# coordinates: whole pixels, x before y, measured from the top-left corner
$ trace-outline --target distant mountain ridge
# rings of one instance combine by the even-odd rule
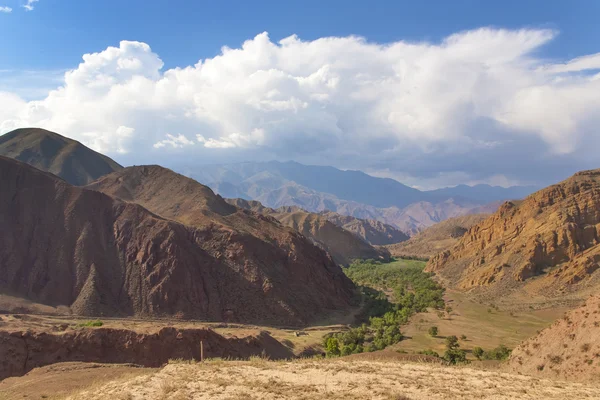
[[[379,221],[393,226],[408,234],[415,234],[427,227],[449,218],[476,213],[493,212],[502,200],[519,199],[534,191],[533,187],[513,187],[507,188],[484,185],[468,186],[464,185],[430,191],[422,191],[409,187],[389,178],[377,178],[359,171],[344,171],[332,167],[308,166],[293,162],[266,162],[208,165],[185,172],[187,174],[209,186],[224,197],[260,201],[263,205],[276,209],[283,206],[297,206],[311,212],[323,212],[330,211],[359,218]]]
[[[390,255],[387,250],[374,247],[361,237],[332,222],[325,216],[314,213],[310,213],[295,206],[283,207],[276,209],[265,207],[259,202],[245,200],[239,199],[226,199],[228,203],[240,208],[259,213],[274,218],[282,224],[299,232],[310,240],[316,245],[327,251],[338,264],[348,266],[354,259],[375,259],[385,261],[390,261]]]
[[[0,155],[15,159],[56,175],[73,185],[79,186],[87,184],[104,175],[122,169],[121,165],[108,157],[94,151],[76,141],[47,130],[36,128],[26,128],[15,130],[0,136]]]

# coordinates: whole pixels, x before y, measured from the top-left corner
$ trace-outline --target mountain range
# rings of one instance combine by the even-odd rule
[[[517,186],[506,188],[486,185],[468,186],[464,185],[430,191],[421,191],[389,178],[374,177],[359,171],[345,171],[330,167],[304,165],[294,162],[283,162],[271,161],[216,165],[206,165],[201,168],[187,168],[184,173],[207,185],[224,197],[259,201],[267,207],[297,206],[311,212],[333,211],[339,214],[383,222],[412,235],[431,225],[446,219],[467,214],[493,212],[503,200],[519,199],[534,191],[534,186]]]

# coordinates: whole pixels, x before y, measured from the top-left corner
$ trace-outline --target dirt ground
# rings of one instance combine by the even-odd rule
[[[347,359],[325,360],[300,360],[288,362],[277,362],[255,359],[245,362],[216,360],[203,363],[171,363],[159,371],[92,386],[65,398],[72,400],[82,400],[109,399],[113,400],[172,399],[176,400],[193,399],[229,400],[238,399],[301,399],[305,400],[322,399],[356,400],[361,399],[401,400],[472,399],[512,400],[521,399],[600,399],[600,389],[599,384],[581,384],[547,380],[495,371],[487,371],[464,367],[455,367],[411,362],[357,361]]]
[[[212,323],[196,321],[139,319],[131,318],[101,318],[103,328],[125,329],[141,333],[155,333],[166,326],[181,329],[192,329],[209,328],[226,338],[254,336],[265,331],[292,351],[296,355],[310,354],[319,351],[323,336],[328,333],[342,331],[348,329],[347,325],[341,324],[326,324],[332,322],[348,319],[347,315],[340,318],[333,318],[329,321],[323,321],[323,325],[317,325],[303,329],[290,329],[227,323]],[[91,320],[73,316],[18,314],[0,314],[0,330],[13,332],[29,330],[39,332],[45,332],[57,334],[80,329],[94,329],[94,326],[83,326]]]

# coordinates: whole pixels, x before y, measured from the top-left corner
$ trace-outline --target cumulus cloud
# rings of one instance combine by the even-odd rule
[[[12,8],[7,6],[0,6],[0,13],[10,13],[12,12]]]
[[[554,179],[563,172],[591,166],[597,159],[589,144],[600,144],[597,128],[600,122],[600,75],[594,73],[600,64],[600,53],[554,63],[535,55],[559,33],[544,29],[509,30],[484,28],[454,34],[437,43],[401,41],[387,44],[372,43],[361,37],[328,37],[306,42],[294,35],[275,43],[263,32],[236,49],[225,47],[217,57],[201,60],[196,65],[163,70],[163,62],[146,43],[125,41],[98,53],[84,55],[82,64],[65,74],[64,84],[37,101],[25,101],[10,93],[0,93],[0,134],[21,126],[41,126],[71,136],[103,152],[123,154],[122,161],[135,149],[136,157],[147,155],[146,163],[163,156],[165,163],[181,161],[181,151],[188,155],[189,165],[197,160],[227,162],[234,160],[276,158],[384,172],[417,180],[455,184],[451,177],[470,182],[499,181],[531,183],[545,173],[544,179]]]
[[[184,135],[180,134],[176,136],[171,134],[166,134],[167,139],[158,142],[153,145],[153,147],[158,149],[163,147],[168,146],[175,148],[182,148],[190,145],[194,145],[194,142],[186,138]]]
[[[24,7],[26,11],[33,11],[34,9],[34,4],[38,2],[40,0],[27,0],[26,4],[23,5],[23,9]]]

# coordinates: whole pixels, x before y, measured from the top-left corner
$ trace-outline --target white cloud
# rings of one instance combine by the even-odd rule
[[[170,146],[174,148],[182,148],[186,146],[194,145],[194,142],[188,139],[184,135],[180,134],[176,136],[171,134],[166,134],[167,139],[158,142],[153,145],[154,148],[161,148],[166,146]]]
[[[40,0],[27,0],[27,3],[23,5],[23,9],[24,7],[26,11],[33,11],[34,9],[34,4]]]
[[[505,159],[515,152],[530,148],[537,156],[523,162],[547,162],[551,159],[570,156],[573,163],[592,160],[588,139],[600,142],[596,128],[600,123],[600,78],[580,72],[596,69],[600,60],[600,53],[551,64],[535,52],[558,35],[556,31],[540,29],[507,30],[484,28],[455,34],[438,43],[401,41],[384,45],[369,42],[359,37],[329,37],[306,42],[293,35],[274,44],[264,32],[235,49],[224,47],[218,56],[199,61],[196,65],[164,70],[162,60],[144,43],[126,41],[98,53],[84,55],[82,64],[65,74],[64,84],[39,101],[24,101],[8,94],[0,95],[0,133],[21,126],[41,126],[74,137],[102,152],[126,154],[135,148],[136,154],[156,148],[183,150],[191,155],[235,154],[239,157],[277,157],[324,164],[410,174],[447,174],[475,181],[499,175],[513,182],[516,164]]]
[[[12,12],[12,8],[7,6],[0,6],[0,13],[10,13]]]

